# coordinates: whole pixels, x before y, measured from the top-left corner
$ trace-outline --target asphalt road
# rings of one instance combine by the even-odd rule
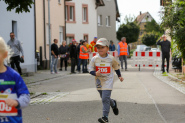
[[[122,74],[125,80],[121,83],[115,75],[115,81],[114,88],[112,92],[112,98],[117,100],[118,106],[120,113],[118,116],[114,116],[112,109],[110,110],[109,121],[111,123],[185,123],[185,95],[168,85],[153,76],[154,69],[150,69],[144,68],[139,72],[137,68],[129,68],[128,71],[122,71]],[[69,94],[65,96],[53,101],[48,104],[43,104],[31,105],[23,110],[23,119],[24,123],[98,123],[97,119],[102,116],[102,106],[100,98],[98,93],[95,87],[94,77],[88,74],[78,74],[74,75],[68,75],[65,77],[49,80],[36,85],[29,86],[29,90],[32,92],[41,92],[45,93],[52,92],[69,92]]]

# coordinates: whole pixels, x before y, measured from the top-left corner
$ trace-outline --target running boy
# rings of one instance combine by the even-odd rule
[[[11,68],[7,66],[4,65],[4,60],[8,57],[8,53],[9,49],[6,44],[2,37],[0,37],[0,122],[3,123],[22,123],[22,117],[21,108],[28,106],[30,99],[29,91],[28,90],[23,80],[19,74]]]
[[[103,117],[98,119],[99,122],[102,123],[107,123],[108,121],[108,116],[110,108],[110,106],[111,106],[115,115],[117,115],[119,114],[119,110],[118,110],[116,101],[110,98],[111,96],[111,92],[113,88],[114,73],[113,70],[114,69],[119,78],[121,82],[124,80],[121,76],[120,69],[119,71],[120,66],[118,62],[114,59],[114,57],[108,54],[109,48],[109,44],[107,40],[108,39],[102,38],[98,40],[95,46],[97,47],[97,51],[99,54],[93,57],[90,63],[89,68],[90,74],[95,76],[96,86],[101,98],[102,98],[103,108]]]

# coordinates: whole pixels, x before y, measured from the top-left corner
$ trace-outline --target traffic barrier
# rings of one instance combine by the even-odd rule
[[[118,59],[118,52],[116,51],[110,51],[107,53],[115,57],[115,59]],[[91,52],[93,53],[89,53],[89,59],[91,59],[99,53],[97,52]]]
[[[156,52],[148,51],[134,51],[133,56],[133,62],[132,66],[135,67],[139,67],[139,71],[140,69],[140,67],[161,67],[162,61],[161,62],[162,58],[161,59],[162,55],[160,51],[154,51]]]

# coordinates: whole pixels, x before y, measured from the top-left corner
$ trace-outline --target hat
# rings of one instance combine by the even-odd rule
[[[82,40],[82,45],[85,41],[86,43],[86,40]]]
[[[95,46],[99,45],[104,46],[109,46],[109,44],[106,38],[101,38],[95,43],[97,44]]]
[[[74,40],[73,38],[72,42],[76,42],[75,38]]]
[[[93,37],[96,38],[97,40],[97,37]]]
[[[80,43],[84,41],[82,40],[81,38]]]

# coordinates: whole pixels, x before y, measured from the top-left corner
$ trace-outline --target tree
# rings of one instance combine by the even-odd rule
[[[33,4],[33,0],[2,0],[5,1],[6,4],[8,4],[7,11],[12,11],[10,10],[15,9],[16,14],[17,13],[22,12],[20,13],[25,12],[30,12],[30,8],[32,8],[31,4],[32,5]]]
[[[165,29],[170,29],[170,36],[171,36],[173,41],[176,43],[178,48],[181,52],[183,59],[185,59],[185,34],[184,36],[185,32],[185,15],[184,17],[185,9],[185,1],[183,0],[177,0],[177,1],[170,5],[166,6],[165,5],[164,11],[164,15],[162,19],[162,27]]]
[[[117,39],[120,40],[121,40],[122,37],[126,37],[127,41],[127,43],[137,42],[136,41],[138,40],[140,29],[138,25],[134,22],[127,22],[126,24],[122,24],[119,28],[117,32]]]
[[[149,21],[147,22],[146,23],[145,31],[148,32],[154,32],[152,31],[157,32],[161,34],[165,31],[161,29],[159,24],[157,23],[156,22],[154,19],[150,22]]]
[[[159,36],[159,34],[155,32],[150,32],[152,33],[147,33],[143,35],[142,39],[142,43],[148,46],[150,46],[155,45],[157,40],[158,40]]]

